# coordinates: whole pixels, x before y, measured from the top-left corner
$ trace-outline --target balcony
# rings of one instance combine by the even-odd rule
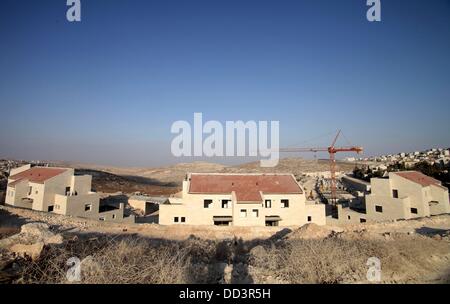
[[[33,199],[31,198],[24,197],[26,198],[22,198],[21,201],[21,202],[25,204],[29,204],[32,205],[33,203]]]

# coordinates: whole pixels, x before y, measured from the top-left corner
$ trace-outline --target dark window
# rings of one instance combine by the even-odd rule
[[[378,212],[382,213],[383,211],[382,206],[377,206],[376,204],[375,209],[375,211]]]
[[[278,226],[279,222],[278,221],[274,221],[266,220],[265,223],[266,226]]]
[[[229,204],[230,200],[222,200],[222,208],[229,208]]]
[[[282,199],[281,202],[281,208],[289,208],[289,200],[287,199]]]
[[[85,204],[85,211],[91,211],[92,209],[92,204]]]
[[[52,206],[48,206],[48,212],[53,212],[54,208],[53,204]]]
[[[208,199],[206,200],[204,200],[204,208],[210,208],[211,203],[212,205],[212,200]]]
[[[70,187],[66,187],[65,190],[65,194],[68,195],[66,194],[70,193]]]
[[[351,218],[349,214],[348,216],[348,220],[352,219]]]
[[[365,223],[366,221],[366,219],[362,218],[360,219],[360,223]]]
[[[185,217],[181,217],[181,221],[183,224],[186,220]]]
[[[179,220],[179,217],[174,217],[174,221],[176,224]]]
[[[312,217],[310,216],[307,217],[308,222],[311,222],[312,221]]]
[[[418,214],[418,212],[417,208],[411,208],[411,213],[416,214]]]
[[[230,222],[226,221],[214,221],[214,225],[219,226],[229,226],[230,224]]]
[[[271,208],[271,200],[265,200],[265,208]]]
[[[392,191],[393,198],[398,198],[398,190],[394,189]]]

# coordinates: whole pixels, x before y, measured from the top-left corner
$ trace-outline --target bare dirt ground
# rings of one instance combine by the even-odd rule
[[[38,260],[14,260],[21,272],[11,275],[8,269],[0,271],[0,282],[4,273],[5,282],[65,283],[65,268],[66,259],[74,255],[90,264],[95,259],[94,266],[99,269],[84,277],[84,282],[95,283],[367,283],[367,260],[371,257],[380,258],[382,271],[381,283],[450,283],[450,214],[421,219],[372,224],[360,224],[342,227],[322,227],[311,224],[300,227],[234,227],[164,226],[148,224],[120,224],[100,222],[1,206],[0,213],[0,239],[9,237],[18,232],[23,224],[35,222],[44,222],[50,226],[52,233],[63,234],[65,242],[61,245],[47,245]],[[5,253],[0,253],[0,257],[10,257]],[[155,272],[162,275],[154,276]]]

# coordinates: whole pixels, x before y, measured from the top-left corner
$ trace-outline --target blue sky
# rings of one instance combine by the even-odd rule
[[[2,0],[0,7],[0,157],[75,161],[126,166],[156,166],[181,161],[170,156],[170,143],[174,135],[170,133],[170,125],[177,120],[192,121],[194,112],[202,112],[205,120],[280,120],[280,145],[326,146],[332,139],[332,133],[341,128],[351,143],[364,146],[366,155],[418,150],[438,146],[450,146],[450,1],[382,0],[382,22],[372,24],[366,20],[366,0],[327,1],[323,0],[298,1],[252,0],[167,1],[82,0],[82,20],[79,24],[66,22],[66,0]],[[314,141],[307,141],[323,134],[329,135]],[[225,163],[236,160],[220,159]]]

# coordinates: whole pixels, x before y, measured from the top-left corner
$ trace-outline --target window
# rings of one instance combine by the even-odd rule
[[[105,221],[105,217],[100,217],[99,220],[101,221]]]
[[[417,208],[411,208],[411,213],[414,214],[418,214],[418,212]]]
[[[174,222],[177,223],[179,222],[179,217],[174,217]]]
[[[222,200],[222,208],[224,208],[225,209],[230,207],[229,204],[230,200]]]
[[[116,214],[112,214],[112,219],[115,219],[116,218]]]
[[[348,216],[348,220],[352,219],[351,218],[349,214]]]
[[[289,208],[289,200],[287,199],[282,199],[281,202],[281,208]]]
[[[53,204],[52,206],[48,206],[48,212],[53,212],[54,208]]]
[[[259,212],[258,209],[253,209],[252,212],[252,216],[254,217],[258,217],[259,216]]]
[[[185,217],[181,217],[181,222],[184,223],[186,222],[186,218]]]
[[[208,199],[206,200],[204,200],[204,208],[210,208],[211,203],[212,205],[212,200]]]
[[[360,223],[365,223],[366,221],[366,219],[362,218],[360,218]]]
[[[247,217],[247,210],[245,209],[241,209],[240,212],[240,217],[244,218]]]
[[[266,226],[278,226],[279,222],[280,221],[276,221],[266,220],[265,223]]]
[[[381,213],[383,212],[382,206],[377,206],[376,204],[375,209],[375,211]]]
[[[307,219],[308,222],[311,222],[312,221],[312,217],[310,216],[308,216]]]
[[[29,186],[28,195],[31,195],[32,193],[32,186]]]
[[[85,204],[85,211],[91,211],[92,209],[92,204]]]
[[[231,222],[225,221],[214,221],[214,225],[219,226],[229,226]]]
[[[271,200],[265,200],[265,208],[271,208]]]
[[[70,192],[70,187],[66,187],[65,189],[65,193],[67,196]]]
[[[398,198],[398,190],[394,189],[392,191],[393,198]]]

